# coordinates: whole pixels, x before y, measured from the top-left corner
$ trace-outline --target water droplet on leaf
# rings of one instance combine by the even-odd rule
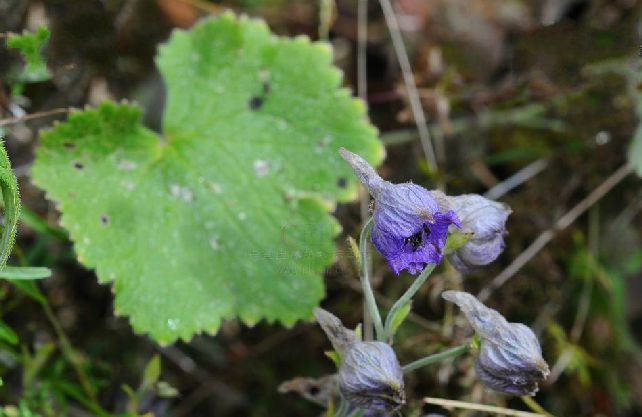
[[[255,160],[253,164],[254,169],[256,173],[259,177],[263,177],[267,175],[269,172],[269,165],[267,161],[263,160]]]
[[[177,330],[180,323],[180,320],[175,318],[170,318],[172,319],[168,319],[167,322],[168,327],[172,330]]]
[[[214,234],[209,237],[209,243],[210,247],[214,250],[216,250],[220,249],[220,236],[216,234]]]
[[[129,171],[134,169],[137,168],[137,164],[135,162],[128,160],[123,160],[118,163],[118,169],[126,171]]]

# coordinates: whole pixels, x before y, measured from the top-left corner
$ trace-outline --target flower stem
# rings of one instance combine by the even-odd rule
[[[412,362],[402,367],[403,373],[408,373],[417,369],[421,367],[445,360],[445,359],[454,358],[461,355],[469,350],[470,346],[470,343],[465,343],[465,344],[455,347],[439,353],[427,356]]]
[[[392,321],[398,310],[408,303],[425,282],[436,266],[436,264],[428,264],[421,273],[415,280],[413,283],[406,291],[393,305],[387,315],[384,331],[384,339],[391,339],[394,335],[392,332]]]
[[[368,243],[371,233],[373,225],[373,219],[370,217],[362,229],[359,242],[361,258],[361,266],[360,277],[362,289],[367,309],[374,325],[377,340],[385,340],[385,335],[381,317],[379,312],[371,285],[369,274],[367,266],[369,257],[369,247]]]
[[[530,396],[520,396],[521,400],[533,411],[547,417],[554,417],[548,412]]]
[[[342,396],[341,395],[339,404],[336,411],[334,415],[334,417],[346,417],[349,407],[348,401]]]
[[[361,417],[363,416],[365,411],[363,409],[359,409],[359,408],[355,410],[350,414],[349,413],[348,417]]]

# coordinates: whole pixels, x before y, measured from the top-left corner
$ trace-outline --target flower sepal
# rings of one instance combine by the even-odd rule
[[[449,232],[446,243],[443,250],[444,254],[447,255],[453,253],[467,244],[473,238],[475,234],[473,231],[466,229],[462,230],[457,230]]]

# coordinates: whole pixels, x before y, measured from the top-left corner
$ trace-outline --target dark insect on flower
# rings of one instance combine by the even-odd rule
[[[420,273],[428,263],[440,263],[443,256],[443,250],[448,234],[448,227],[452,224],[460,226],[459,218],[453,210],[441,210],[437,199],[425,188],[411,183],[393,184],[383,180],[365,160],[357,155],[342,148],[339,151],[342,157],[349,163],[360,180],[368,190],[375,200],[375,207],[373,217],[372,242],[385,258],[393,271],[398,274],[405,269],[412,274]]]
[[[448,256],[449,260],[457,270],[465,273],[492,262],[498,257],[504,248],[505,222],[512,211],[507,205],[493,201],[476,194],[468,194],[457,196],[443,196],[447,205],[457,213],[464,230],[472,231],[474,235],[465,245]]]
[[[528,395],[533,396],[538,390],[538,384],[547,378],[549,374],[549,367],[542,357],[541,347],[535,335],[529,327],[519,323],[510,323],[498,312],[485,306],[473,296],[465,292],[455,291],[446,291],[441,294],[443,298],[456,304],[460,307],[481,339],[479,355],[475,365],[478,378],[488,387],[494,390],[514,395]]]
[[[318,322],[330,340],[334,348],[341,357],[341,362],[338,373],[339,389],[344,398],[353,406],[362,408],[369,411],[373,415],[385,415],[396,412],[405,402],[403,374],[401,367],[391,346],[385,343],[376,341],[361,341],[354,332],[344,327],[337,317],[322,309],[316,307],[314,314]]]
[[[413,251],[415,251],[422,245],[423,241],[423,234],[424,230],[429,232],[429,230],[425,225],[422,230],[416,233],[411,236],[404,239],[404,244],[408,246],[408,244],[412,246]]]

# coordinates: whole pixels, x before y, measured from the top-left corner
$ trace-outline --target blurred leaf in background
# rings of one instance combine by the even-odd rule
[[[42,25],[35,32],[29,32],[25,31],[22,35],[11,34],[7,37],[6,44],[11,48],[18,49],[25,59],[25,66],[14,76],[13,95],[18,95],[21,93],[24,83],[42,82],[50,79],[51,75],[44,60],[42,51],[50,35],[50,31],[46,26]]]

